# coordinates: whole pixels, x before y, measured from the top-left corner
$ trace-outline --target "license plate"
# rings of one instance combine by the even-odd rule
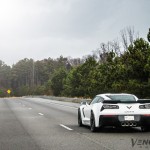
[[[134,120],[134,116],[124,116],[124,120],[129,120],[127,121]]]

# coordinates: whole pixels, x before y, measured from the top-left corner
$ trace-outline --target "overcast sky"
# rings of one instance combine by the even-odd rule
[[[40,60],[46,58],[56,58],[62,55],[65,57],[70,56],[74,58],[78,57],[82,58],[85,55],[92,54],[92,51],[98,48],[100,43],[110,41],[115,39],[120,36],[120,31],[124,28],[129,26],[134,27],[135,31],[139,31],[139,36],[146,39],[146,35],[150,26],[150,0],[0,0],[0,60],[4,61],[7,65],[11,65],[15,63],[24,58],[32,58],[36,60]]]

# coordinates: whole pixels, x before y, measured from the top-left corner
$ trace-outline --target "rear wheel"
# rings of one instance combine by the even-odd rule
[[[142,126],[141,129],[142,132],[146,132],[150,131],[150,128],[146,126]]]
[[[78,124],[80,127],[83,126],[82,121],[80,109],[78,109]]]
[[[95,118],[93,112],[91,112],[90,123],[90,129],[92,132],[96,132],[97,130],[97,128],[95,126]]]

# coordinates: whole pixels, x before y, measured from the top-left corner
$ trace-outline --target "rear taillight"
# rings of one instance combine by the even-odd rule
[[[150,114],[146,114],[142,115],[145,116],[150,117]]]
[[[105,109],[119,109],[119,106],[117,105],[103,105],[101,109],[101,111]]]
[[[139,109],[150,109],[150,104],[146,104],[144,105],[139,105]]]

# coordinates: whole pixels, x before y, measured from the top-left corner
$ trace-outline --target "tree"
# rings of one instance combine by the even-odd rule
[[[66,70],[62,68],[58,69],[60,70],[55,71],[51,80],[51,87],[53,91],[53,93],[56,97],[57,96],[61,95],[61,93],[63,90],[63,80],[66,78],[67,74]]]
[[[63,94],[66,95],[71,96],[86,97],[93,96],[93,92],[94,90],[93,85],[96,81],[95,76],[96,66],[97,68],[98,64],[94,58],[92,57],[88,57],[90,58],[87,58],[85,63],[71,70],[68,74],[64,82],[64,89]]]
[[[147,38],[150,43],[150,27],[149,29],[149,33],[148,31]]]
[[[138,35],[138,33],[135,34],[134,27],[128,27],[124,28],[124,29],[120,31],[122,42],[124,49],[125,52],[128,48],[130,44],[131,45],[132,45],[135,39],[139,38]]]
[[[125,58],[126,59],[125,64],[126,64],[128,68],[130,68],[129,72],[128,74],[131,79],[136,79],[142,82],[147,82],[149,77],[149,70],[147,69],[148,65],[147,64],[150,58],[150,48],[149,43],[144,40],[144,39],[141,38],[134,41],[133,45],[130,45],[127,52],[124,54],[123,59]]]

